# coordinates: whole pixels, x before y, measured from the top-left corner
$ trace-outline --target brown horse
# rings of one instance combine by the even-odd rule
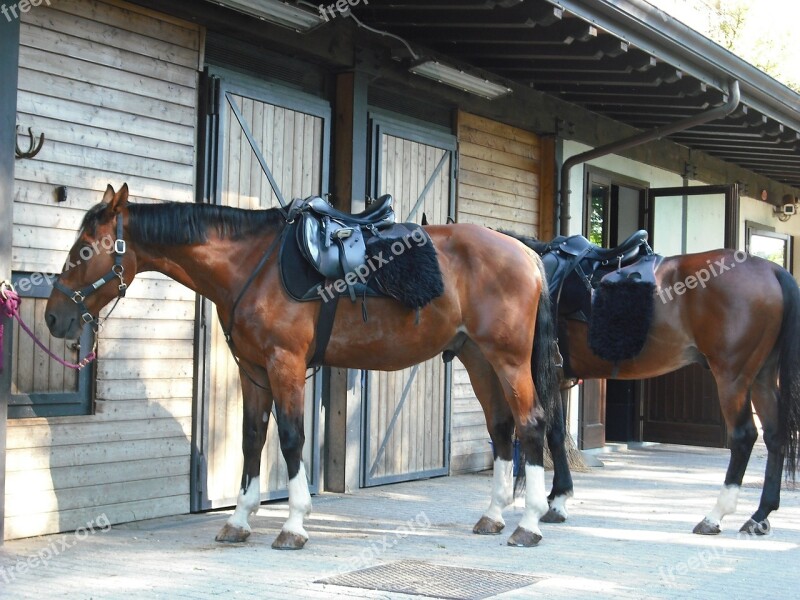
[[[127,185],[116,193],[109,185],[103,200],[86,214],[68,262],[77,265],[59,275],[46,309],[46,322],[53,336],[77,338],[85,323],[96,324],[98,311],[122,294],[138,272],[159,271],[216,303],[221,323],[231,326],[231,345],[239,362],[244,402],[243,439],[244,469],[236,509],[216,538],[220,541],[242,542],[250,535],[249,516],[259,506],[260,457],[274,403],[281,447],[289,475],[289,517],[272,547],[299,550],[309,538],[302,522],[312,506],[302,459],[305,373],[315,349],[315,326],[322,302],[292,302],[283,289],[277,267],[277,253],[269,255],[286,225],[286,213],[280,209],[253,211],[199,204],[174,203],[139,205],[129,202]],[[551,361],[554,331],[540,258],[522,244],[496,232],[472,225],[427,227],[437,255],[445,292],[417,313],[392,299],[375,298],[366,324],[358,304],[340,301],[323,364],[357,369],[398,370],[447,352],[458,355],[465,364],[485,415],[495,454],[494,484],[489,508],[475,527],[475,533],[498,533],[504,526],[502,510],[512,502],[512,436],[516,429],[525,455],[526,503],[524,515],[508,544],[533,547],[541,538],[538,521],[548,508],[543,475],[543,444],[547,406],[557,395],[557,373]],[[113,248],[113,253],[97,253],[89,260],[78,259],[101,247]]]
[[[590,348],[587,322],[564,318],[574,312],[576,302],[565,292],[569,286],[578,295],[588,293],[576,274],[570,275],[564,285],[560,313],[560,334],[567,351],[571,376],[586,379],[604,378],[637,379],[659,376],[693,363],[699,363],[710,369],[716,380],[721,408],[729,431],[731,456],[723,487],[714,508],[694,529],[694,533],[712,535],[720,533],[722,517],[735,512],[738,495],[753,446],[758,436],[753,417],[753,406],[761,421],[768,458],[760,505],[740,531],[758,535],[768,533],[770,526],[767,516],[779,507],[782,468],[785,462],[786,475],[794,477],[797,465],[797,445],[800,428],[800,294],[797,283],[789,272],[774,263],[740,252],[720,250],[664,258],[656,270],[656,290],[652,323],[643,350],[635,358],[614,363],[600,359]],[[510,234],[538,252],[545,252],[547,245],[530,238]],[[567,516],[560,503],[562,520]]]

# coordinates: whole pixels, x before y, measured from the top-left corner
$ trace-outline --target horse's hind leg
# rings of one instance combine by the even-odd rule
[[[249,516],[258,509],[260,502],[260,474],[261,454],[266,439],[267,431],[273,400],[271,391],[255,385],[241,368],[240,375],[243,397],[243,430],[242,447],[244,458],[242,481],[235,511],[217,535],[215,541],[236,543],[245,541],[251,533],[251,528],[248,522]]]
[[[500,352],[488,358],[492,362],[505,395],[505,399],[514,415],[515,427],[525,459],[525,510],[517,528],[508,540],[507,545],[529,547],[537,545],[542,538],[539,521],[548,511],[547,495],[545,489],[544,467],[545,413],[537,401],[529,362],[520,364],[516,355]]]
[[[723,487],[720,492],[715,506],[705,518],[695,526],[693,533],[704,535],[715,535],[721,533],[721,523],[724,516],[735,512],[742,481],[754,443],[757,438],[757,433],[750,409],[750,403],[747,401],[730,435],[730,460]]]
[[[573,496],[573,485],[565,443],[566,439],[566,427],[562,402],[560,398],[556,398],[553,412],[547,432],[547,441],[550,451],[554,469],[552,490],[548,496],[549,510],[540,520],[549,523],[563,523],[568,517],[568,512],[566,508],[567,499]]]
[[[762,424],[764,441],[768,451],[768,455],[763,489],[759,507],[749,520],[741,527],[740,531],[756,535],[766,535],[770,530],[768,517],[771,512],[779,508],[780,500],[781,477],[785,454],[779,419],[778,405],[779,401],[779,392],[775,384],[777,377],[776,367],[765,367],[759,375],[753,387],[753,402]]]
[[[716,535],[722,531],[721,524],[724,517],[735,512],[744,475],[753,447],[758,436],[753,418],[753,410],[750,403],[749,390],[753,384],[753,379],[741,373],[736,375],[718,370],[711,366],[716,379],[722,413],[728,426],[731,456],[725,476],[725,483],[720,491],[717,501],[710,513],[694,527],[693,533],[704,535]]]
[[[547,496],[545,490],[544,461],[545,415],[539,406],[518,412],[521,418],[517,425],[517,430],[525,457],[525,478],[526,482],[525,499],[525,511],[519,525],[507,542],[510,546],[521,546],[528,547],[536,545],[543,538],[538,522],[548,511]],[[520,391],[524,390],[524,385],[514,388]]]
[[[489,506],[473,529],[473,533],[485,535],[499,534],[506,525],[501,512],[513,502],[513,452],[512,441],[514,430],[514,421],[513,416],[504,398],[503,390],[492,366],[488,363],[478,347],[472,341],[467,341],[459,353],[459,358],[467,369],[475,393],[483,409],[489,434],[493,444],[494,463],[492,492]]]

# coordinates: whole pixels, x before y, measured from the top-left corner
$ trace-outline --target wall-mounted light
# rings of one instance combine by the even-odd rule
[[[508,94],[512,92],[511,88],[468,73],[464,71],[433,60],[427,60],[414,65],[409,70],[410,72],[491,100]]]
[[[313,5],[309,2],[292,2],[277,0],[211,0],[218,4],[275,24],[290,28],[300,32],[306,32],[323,23],[324,19],[318,10],[314,10]]]

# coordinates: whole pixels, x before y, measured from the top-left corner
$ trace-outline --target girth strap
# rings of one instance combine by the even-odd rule
[[[316,328],[316,347],[308,366],[314,368],[322,365],[324,357],[332,332],[337,307],[339,298],[339,294],[333,294],[331,298],[322,300],[322,304],[318,318]],[[326,280],[325,285],[329,285],[333,282]]]

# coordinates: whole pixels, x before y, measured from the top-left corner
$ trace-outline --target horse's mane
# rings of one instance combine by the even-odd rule
[[[237,239],[251,235],[263,233],[284,221],[284,214],[277,208],[262,210],[249,210],[216,205],[176,202],[153,204],[128,204],[129,217],[128,228],[133,238],[143,243],[171,245],[184,245],[206,243],[209,231],[213,231],[222,238]],[[102,218],[108,204],[100,203],[88,211],[83,220],[82,227],[93,231]]]
[[[515,232],[507,230],[498,230],[502,233],[516,239],[540,255],[544,254],[548,249],[548,242],[543,242],[534,237],[515,233]]]

